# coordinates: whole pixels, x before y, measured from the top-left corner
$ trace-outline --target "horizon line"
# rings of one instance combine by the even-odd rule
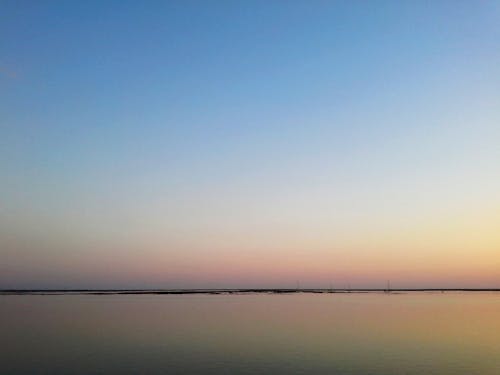
[[[272,294],[289,293],[344,293],[383,292],[387,293],[400,292],[500,292],[500,288],[444,288],[434,287],[432,288],[105,288],[101,289],[95,288],[63,289],[65,288],[35,289],[29,288],[21,289],[0,289],[0,295],[7,295],[54,294],[106,294],[110,295],[115,294],[220,294],[270,293]]]

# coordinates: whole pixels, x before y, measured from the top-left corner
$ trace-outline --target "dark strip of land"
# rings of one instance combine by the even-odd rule
[[[0,290],[0,295],[47,295],[70,294],[103,295],[176,295],[199,294],[217,295],[220,294],[282,294],[305,293],[396,293],[419,292],[500,292],[500,288],[410,288],[372,289],[368,288],[356,289],[279,289],[272,288],[270,289],[147,289],[143,290],[139,289],[39,289],[8,289]]]

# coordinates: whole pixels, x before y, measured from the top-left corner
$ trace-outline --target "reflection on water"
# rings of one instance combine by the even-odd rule
[[[333,374],[426,374],[481,375],[500,374],[500,293],[459,293],[351,294],[245,295],[118,295],[0,296],[0,374],[187,374],[241,374],[272,373],[301,374],[310,373]]]

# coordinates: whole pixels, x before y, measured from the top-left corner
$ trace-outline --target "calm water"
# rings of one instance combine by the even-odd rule
[[[0,296],[0,374],[254,374],[258,373],[299,374],[454,374],[500,375],[500,293],[460,293],[350,294],[247,295],[182,295],[178,296],[126,295]]]

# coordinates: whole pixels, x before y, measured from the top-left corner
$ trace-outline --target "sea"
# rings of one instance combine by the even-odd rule
[[[90,295],[77,293],[48,295],[0,295],[0,374],[14,375],[25,374],[259,374],[426,375],[500,375],[500,292],[435,292],[373,293],[271,293],[158,295],[150,294],[121,295],[117,294]]]

